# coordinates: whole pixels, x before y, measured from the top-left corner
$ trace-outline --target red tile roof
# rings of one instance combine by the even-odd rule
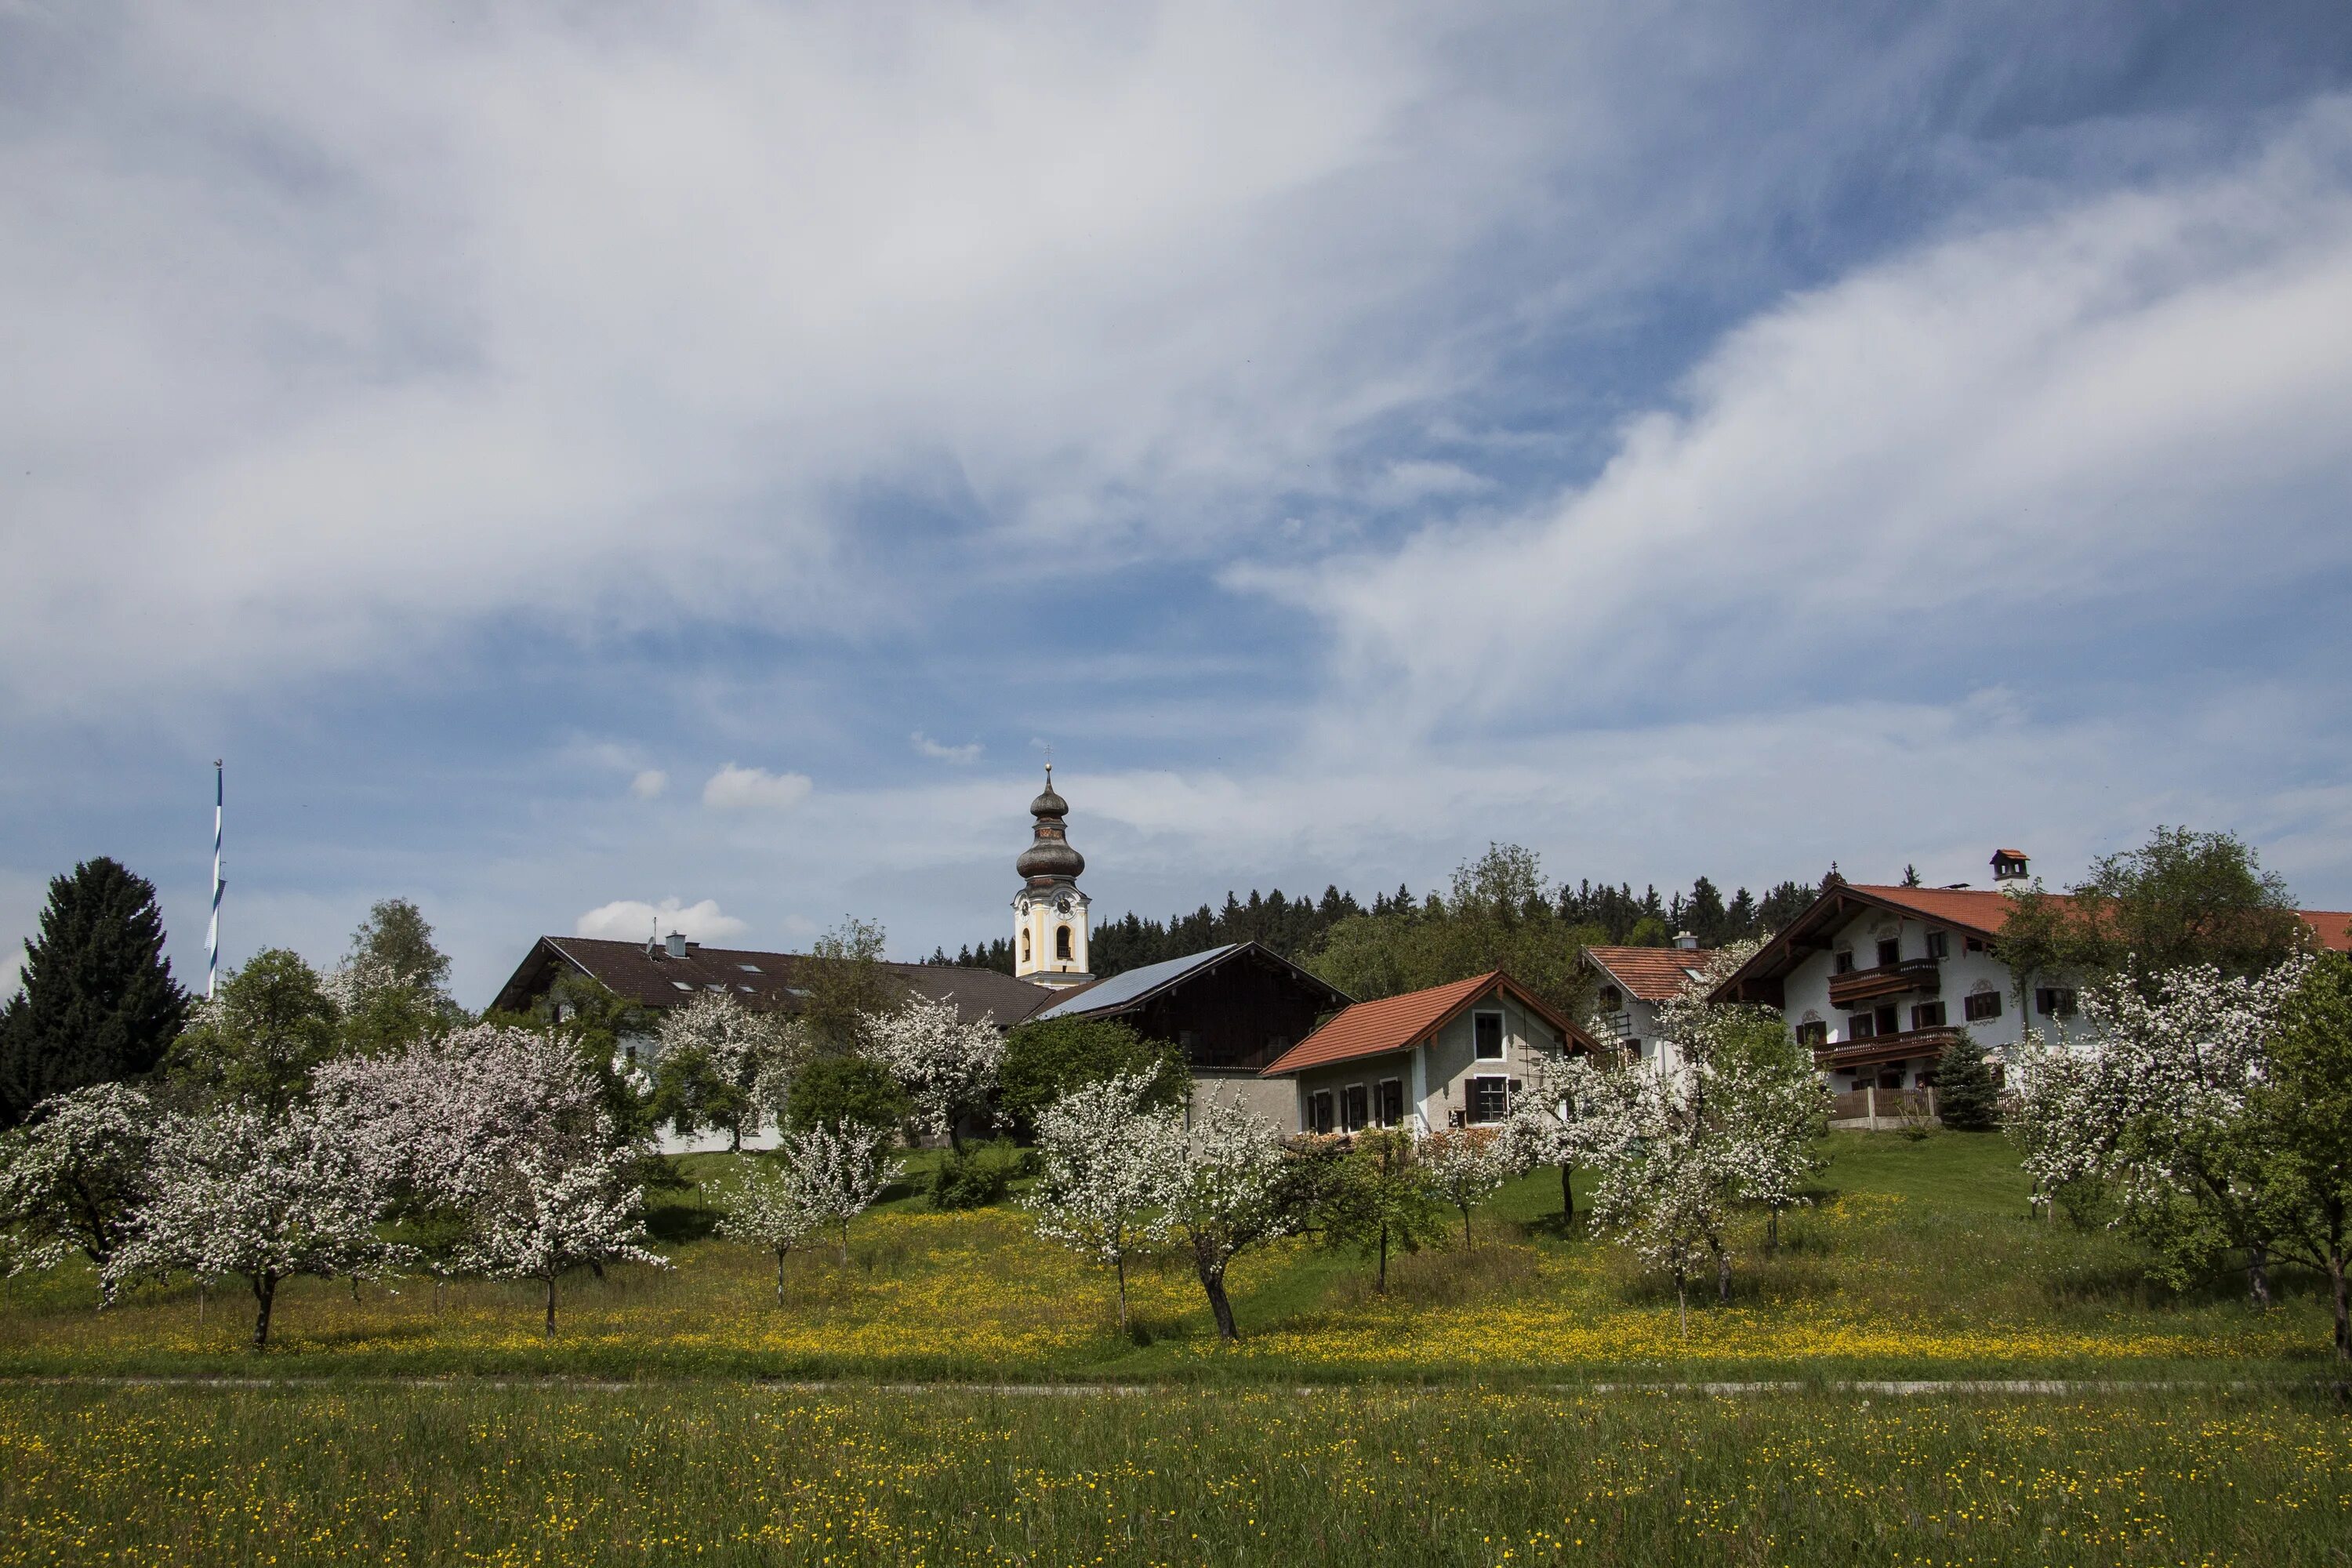
[[[1370,1002],[1353,1004],[1263,1069],[1261,1076],[1273,1077],[1328,1064],[1406,1050],[1422,1042],[1495,988],[1501,987],[1573,1041],[1593,1048],[1590,1036],[1528,993],[1506,973],[1498,970],[1443,985]]]
[[[1668,1001],[1680,994],[1693,969],[1703,971],[1714,955],[1713,950],[1616,946],[1595,946],[1585,949],[1589,956],[1637,999],[1651,1002]]]
[[[1926,917],[1990,935],[1998,934],[2014,906],[2007,894],[1999,891],[1856,884],[1853,890],[1911,910]],[[2326,949],[2352,952],[2352,936],[2347,936],[2347,926],[2352,924],[2352,912],[2302,910],[2297,913]],[[2051,895],[2056,903],[2067,903],[2066,894]]]

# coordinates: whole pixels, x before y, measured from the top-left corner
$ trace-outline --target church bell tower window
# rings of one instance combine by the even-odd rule
[[[1072,959],[1073,955],[1070,928],[1066,924],[1056,927],[1055,946],[1055,956],[1057,960],[1066,961]]]

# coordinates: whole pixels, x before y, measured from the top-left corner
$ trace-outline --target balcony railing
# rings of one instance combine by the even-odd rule
[[[1932,994],[1940,988],[1940,969],[1936,959],[1917,959],[1832,975],[1829,984],[1829,998],[1832,1006],[1844,1008],[1864,1002],[1916,991]]]
[[[1959,1031],[1952,1026],[1935,1026],[1841,1042],[1814,1050],[1815,1067],[1830,1070],[1913,1058],[1938,1057],[1958,1037]]]

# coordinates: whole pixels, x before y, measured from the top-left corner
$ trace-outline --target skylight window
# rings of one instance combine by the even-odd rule
[[[762,972],[758,965],[747,963],[738,963],[738,968],[744,973],[759,973]]]
[[[690,992],[693,988],[691,984],[686,982],[672,979],[671,983],[675,988],[684,992]]]

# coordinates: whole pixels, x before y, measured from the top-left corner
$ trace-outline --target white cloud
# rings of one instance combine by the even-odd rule
[[[702,800],[705,806],[720,810],[781,811],[794,807],[810,795],[813,785],[809,776],[794,773],[771,773],[763,769],[741,767],[730,762],[711,776],[704,787]]]
[[[668,776],[664,770],[649,768],[635,773],[630,785],[631,793],[640,800],[652,800],[663,795],[667,787]]]
[[[1688,380],[1686,408],[1635,417],[1597,479],[1532,516],[1425,530],[1403,547],[1279,573],[1239,568],[1231,581],[1268,589],[1328,616],[1342,685],[1379,728],[1525,710],[1601,713],[1663,693],[1770,694],[1775,679],[1860,658],[1875,639],[1905,657],[1945,654],[1956,667],[2092,606],[2179,594],[2198,607],[2352,565],[2340,505],[2352,479],[2352,101],[2315,110],[2251,163],[2219,176],[2105,197],[1925,247],[1790,301],[1730,333]]]
[[[917,753],[929,758],[962,764],[975,762],[982,754],[982,746],[977,742],[958,745],[950,745],[932,740],[920,731],[915,731],[909,739]]]
[[[747,929],[744,921],[724,914],[716,901],[707,899],[688,906],[673,897],[655,904],[638,900],[615,900],[579,915],[574,927],[576,936],[614,940],[643,940],[650,934],[665,935],[674,930],[698,942],[713,942],[738,935]]]

